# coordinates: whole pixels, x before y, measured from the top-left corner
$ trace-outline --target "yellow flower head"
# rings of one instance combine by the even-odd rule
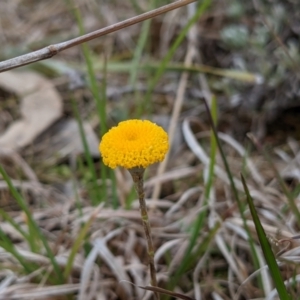
[[[128,120],[119,123],[118,126],[111,128],[102,138],[99,147],[103,160],[104,164],[112,168],[119,166],[129,169],[137,167],[141,167],[145,168],[152,164],[163,160],[168,149],[169,148],[168,137],[167,133],[159,126],[147,120]]]

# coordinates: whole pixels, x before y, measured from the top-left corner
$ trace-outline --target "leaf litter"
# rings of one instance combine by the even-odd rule
[[[196,247],[200,246],[214,223],[221,222],[219,230],[203,254],[177,285],[175,291],[189,299],[247,299],[265,296],[274,300],[276,296],[258,246],[260,269],[256,272],[250,264],[250,252],[246,233],[234,201],[223,165],[217,155],[213,189],[207,205],[203,206],[204,178],[209,165],[209,128],[198,130],[190,116],[194,116],[204,124],[206,119],[198,97],[194,96],[195,88],[186,87],[180,97],[189,96],[182,113],[176,120],[176,148],[164,173],[157,176],[154,168],[150,169],[145,184],[156,251],[155,257],[160,285],[164,287],[176,271],[188,246],[189,227],[201,211],[207,209],[207,223],[199,234]],[[14,184],[23,194],[29,204],[35,219],[46,236],[60,266],[64,269],[72,246],[83,224],[89,220],[96,210],[89,204],[86,185],[74,181],[75,192],[66,194],[50,183],[41,181],[36,168],[31,166],[32,158],[52,164],[68,164],[72,158],[83,152],[74,118],[63,118],[68,99],[62,97],[51,80],[37,72],[7,72],[0,75],[0,88],[20,98],[20,119],[12,121],[9,128],[0,137],[0,162],[7,166]],[[59,286],[50,286],[48,280],[52,273],[49,260],[44,253],[33,253],[18,232],[7,221],[1,220],[1,229],[15,244],[17,250],[25,259],[40,266],[34,273],[27,275],[22,274],[20,264],[4,249],[0,248],[0,299],[68,299],[68,295],[74,295],[78,299],[151,299],[152,292],[145,292],[137,286],[149,288],[145,242],[143,236],[137,202],[133,201],[131,210],[125,209],[125,200],[132,186],[123,170],[116,170],[121,206],[116,210],[104,206],[98,211],[89,231],[90,249],[87,256],[84,247],[77,252],[69,281]],[[250,153],[241,146],[239,135],[244,129],[243,124],[250,118],[254,129],[255,122],[268,126],[268,119],[276,118],[282,109],[279,102],[266,101],[266,108],[275,106],[275,117],[261,114],[257,119],[253,118],[253,109],[244,101],[238,113],[220,97],[220,128],[226,132],[226,121],[232,125],[226,133],[220,133],[239,191],[243,192],[239,174],[243,168],[247,171],[247,181],[264,228],[269,237],[287,282],[291,283],[290,264],[299,261],[299,241],[296,237],[299,229],[292,212],[286,209],[288,200],[274,179],[274,175],[257,152]],[[224,69],[231,58],[234,66],[242,66],[250,57],[236,49],[234,56],[227,51],[229,45],[220,43],[216,27],[226,25],[227,16],[216,9],[202,18],[197,29],[206,43],[201,44],[201,52],[210,64]],[[26,30],[33,29],[34,35],[26,35],[25,44],[30,45],[43,36],[47,29],[54,34],[68,28],[67,34],[76,34],[76,29],[62,4],[58,1],[48,13],[53,18],[57,18],[58,22],[48,22],[44,12],[50,6],[45,4],[37,16],[33,17],[34,10],[28,11],[22,18],[12,9],[18,30],[23,27],[28,17]],[[260,106],[266,92],[283,98],[292,83],[291,93],[297,95],[297,80],[292,76],[290,84],[287,77],[282,86],[267,87],[262,95],[256,92],[257,85],[244,88],[233,83],[229,91],[226,80],[220,82],[212,81],[217,91],[226,90],[229,99],[251,99]],[[274,162],[279,166],[283,166],[281,172],[283,178],[292,185],[299,183],[299,143],[297,138],[282,147],[275,148]],[[115,40],[111,35],[93,43],[94,50],[114,53],[114,41],[118,46],[118,51],[130,49],[138,29],[136,25],[125,32],[117,32]],[[171,36],[166,39],[162,38],[157,51],[165,54],[173,37],[186,16],[173,12],[154,22],[155,27],[161,25],[161,36],[165,31]],[[116,90],[112,95],[107,95],[115,100],[109,103],[109,110],[113,111],[122,97],[131,105],[130,98],[133,92],[143,92],[144,89],[125,88],[124,79],[115,75],[109,81],[109,91]],[[0,203],[26,231],[27,225],[23,214],[14,207],[5,182],[0,181]],[[132,13],[124,3],[124,12],[111,8],[110,4],[106,4],[105,22],[117,20]],[[161,98],[166,97],[166,104],[172,108],[174,91],[157,92],[154,101],[156,110],[164,109]],[[91,137],[90,148],[97,164],[97,138],[95,134],[96,125],[86,122],[86,135]],[[153,201],[150,194],[156,184],[168,184],[172,191]],[[103,13],[95,3],[79,1],[78,5],[87,16],[92,12]],[[66,62],[78,59],[78,50],[71,49],[69,53],[62,55]],[[8,26],[7,37],[1,36],[1,40],[6,41],[11,36],[16,40],[20,36],[13,31],[14,26]],[[169,81],[179,81],[173,74],[160,84],[160,90],[164,90]],[[247,222],[252,233],[256,235],[249,213],[246,208]],[[102,19],[92,18],[85,26],[90,29]],[[10,6],[4,5],[0,19],[10,22],[4,14]],[[262,274],[263,292],[257,288],[257,279]],[[275,69],[273,83],[282,75],[282,70]],[[186,48],[181,48],[175,59],[185,56]],[[76,207],[76,195],[82,206],[81,213]],[[191,86],[199,79],[195,77],[188,82]],[[261,62],[267,70],[270,60]],[[201,87],[201,98],[208,91]],[[245,122],[236,123],[242,114]],[[79,104],[84,109],[86,103],[82,100]],[[219,50],[226,58],[222,62]],[[299,282],[299,275],[293,278]],[[45,22],[44,27],[39,22]]]

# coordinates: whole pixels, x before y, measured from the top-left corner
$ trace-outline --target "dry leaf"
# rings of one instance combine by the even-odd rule
[[[20,110],[22,118],[12,123],[8,129],[0,137],[0,148],[19,149],[29,144],[41,133],[62,115],[62,100],[51,82],[39,74],[32,72],[19,72],[11,71],[0,74],[0,87],[10,92],[17,94],[20,98]]]

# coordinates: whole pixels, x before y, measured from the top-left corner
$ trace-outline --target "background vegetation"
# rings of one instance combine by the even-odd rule
[[[148,167],[145,177],[146,195],[156,251],[155,259],[160,287],[193,299],[278,299],[277,290],[281,299],[299,299],[299,249],[298,235],[300,223],[299,203],[300,73],[300,7],[297,0],[274,1],[203,0],[65,51],[52,58],[0,75],[0,299],[151,299],[153,293],[140,288],[149,285],[146,244],[143,234],[135,191],[128,171],[121,169],[110,170],[103,166],[98,150],[99,139],[108,129],[124,119],[145,118],[158,123],[168,131],[172,146],[165,163]],[[70,39],[164,5],[171,1],[70,0],[62,1],[11,0],[0,2],[0,59],[4,60]],[[256,211],[268,241],[256,220]],[[218,140],[212,129],[214,123],[218,132]],[[163,294],[162,299],[176,299]],[[210,107],[211,118],[204,103]]]

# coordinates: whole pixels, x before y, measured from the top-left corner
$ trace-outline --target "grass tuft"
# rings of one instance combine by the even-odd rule
[[[244,187],[247,198],[246,198],[249,206],[259,240],[267,263],[272,277],[278,293],[280,300],[290,300],[291,298],[286,288],[278,266],[276,260],[275,256],[269,243],[268,239],[259,219],[251,196],[245,180],[242,174],[241,176],[242,182]]]

